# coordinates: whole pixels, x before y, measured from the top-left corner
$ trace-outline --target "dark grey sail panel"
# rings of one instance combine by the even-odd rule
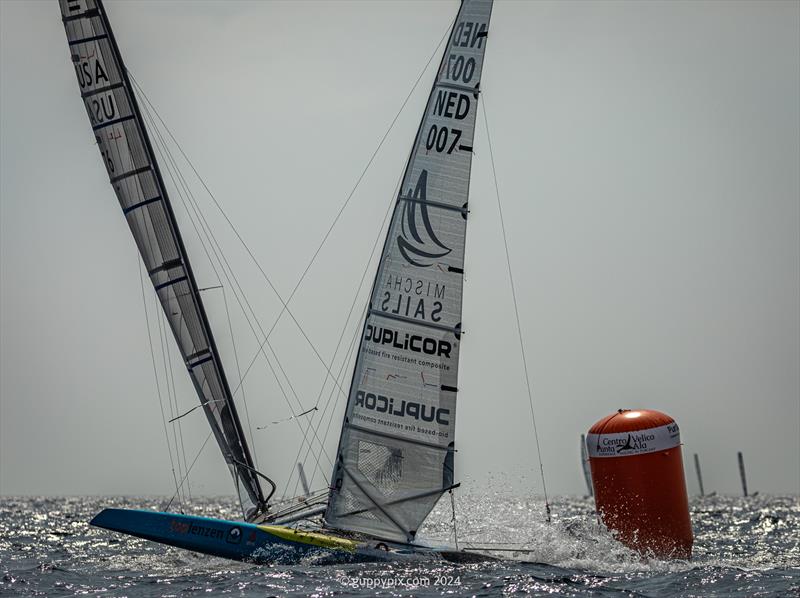
[[[158,296],[210,425],[232,474],[246,517],[255,515],[265,504],[264,495],[253,464],[198,289],[143,121],[101,0],[59,0],[64,25],[84,104],[107,172],[155,290]]]
[[[454,485],[454,444],[461,323],[464,256],[470,171],[480,79],[492,5],[492,0],[464,0],[455,22],[415,140],[392,217],[373,288],[348,401],[325,519],[328,525],[401,542],[413,542],[417,530],[441,496]]]

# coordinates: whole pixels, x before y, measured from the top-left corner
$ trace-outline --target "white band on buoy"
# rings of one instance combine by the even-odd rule
[[[670,449],[680,445],[680,434],[678,424],[674,422],[663,426],[630,432],[614,433],[588,434],[586,440],[589,458],[606,457],[618,457],[651,453]]]

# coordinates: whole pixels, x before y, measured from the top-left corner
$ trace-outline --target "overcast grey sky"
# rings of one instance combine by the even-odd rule
[[[496,2],[482,81],[520,306],[548,486],[551,493],[582,493],[577,439],[594,421],[620,407],[658,408],[678,419],[687,463],[700,453],[707,491],[737,492],[736,450],[744,451],[752,491],[800,492],[800,2]],[[145,328],[136,250],[100,160],[79,95],[56,2],[0,2],[0,243],[0,491],[4,494],[169,494],[173,486]],[[457,1],[435,2],[107,2],[108,12],[130,71],[136,76],[283,296],[287,296],[455,13]],[[483,119],[479,113],[470,207],[459,393],[457,478],[480,487],[488,475],[504,471],[515,490],[540,489]],[[419,122],[433,72],[427,71],[291,306],[323,356],[329,359]],[[281,308],[207,196],[197,196],[266,329]],[[325,372],[288,319],[276,331],[273,344],[304,405],[313,406]],[[300,440],[295,421],[253,431],[260,467],[282,482],[291,471]],[[253,428],[290,415],[268,368],[260,359],[244,383]],[[192,474],[196,493],[231,494],[230,478],[214,445],[209,443]],[[208,291],[208,308],[233,380],[233,352],[220,291]],[[217,284],[179,202],[173,196],[201,287]],[[187,456],[193,458],[208,431],[200,410],[181,420]],[[258,344],[237,309],[232,310],[233,332],[241,362],[249,362]],[[183,372],[175,369],[181,411],[198,403]],[[343,405],[340,401],[326,445],[334,454]],[[689,469],[689,492],[697,487]]]

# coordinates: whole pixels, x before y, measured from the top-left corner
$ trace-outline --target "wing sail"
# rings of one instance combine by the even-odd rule
[[[266,500],[253,463],[203,304],[147,132],[101,0],[59,0],[65,30],[82,97],[104,165],[185,363],[215,437],[232,474],[246,519],[251,518],[266,506]]]

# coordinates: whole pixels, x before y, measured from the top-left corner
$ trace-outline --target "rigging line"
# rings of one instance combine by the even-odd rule
[[[151,256],[157,254],[154,244],[153,236],[159,234],[155,227],[152,230],[144,225],[144,212],[137,212],[135,217],[139,224],[146,232],[146,239]],[[159,394],[159,398],[162,414],[162,423],[166,418],[164,411],[157,371],[155,364],[155,352],[153,346],[146,303],[145,303],[145,314],[148,327],[148,334],[155,376]],[[164,423],[173,476],[177,486],[177,478],[175,474],[175,464],[172,458],[172,452],[169,443],[169,435],[166,429],[166,423]],[[141,268],[144,263],[144,257],[141,257],[141,261],[139,265],[140,271],[140,282],[143,285]],[[158,314],[160,310],[157,305],[156,310],[156,319],[160,326],[160,323]],[[179,457],[176,450],[176,458],[180,470],[180,464]],[[144,286],[142,285],[143,301],[145,301]],[[179,495],[179,500],[181,511],[183,507],[182,502]],[[158,293],[155,291],[156,303],[158,300]],[[161,339],[161,334],[159,331],[159,339]],[[168,387],[168,380],[165,381]]]
[[[354,194],[397,121],[437,53],[452,27],[452,23],[450,23],[411,88],[377,146],[336,215],[289,296],[286,303],[270,329],[269,335],[281,318],[284,312],[288,310],[288,304],[294,296],[323,247]]]
[[[351,362],[355,368],[354,360],[356,346],[363,329],[363,323],[369,308],[369,301],[367,301],[355,321],[351,340],[343,358],[338,374],[340,381],[340,385],[345,383],[347,375],[351,370]],[[318,431],[330,406],[331,410],[328,416],[322,443],[326,443],[336,411],[340,396],[332,386],[324,406],[322,415],[317,424],[316,430]],[[377,247],[383,232],[383,226],[392,210],[392,206],[390,205],[373,246],[373,254]],[[318,471],[329,484],[328,477],[325,472],[315,467],[308,484],[312,486]],[[365,275],[372,260],[372,253],[365,269]],[[296,493],[299,479],[295,483],[293,492]],[[308,452],[306,452],[303,461],[308,460]],[[362,274],[362,284],[364,278]]]
[[[179,177],[181,176],[173,157],[169,152],[169,148],[165,143],[151,115],[147,110],[146,105],[143,114],[145,118],[149,118],[151,128],[155,135],[155,147],[164,162],[173,185],[179,196],[186,210],[190,220],[212,268],[217,277],[217,281],[221,283],[221,281],[206,247],[203,243],[203,238],[191,216],[191,214],[186,206],[186,202],[181,189],[175,179],[173,168],[177,173]],[[248,406],[243,394],[245,402],[245,411],[247,424],[251,431],[251,442],[252,440],[252,432],[250,423]],[[201,404],[201,406],[210,404],[225,401],[208,401]],[[183,477],[189,489],[188,472],[187,468],[187,475]],[[181,179],[185,186],[187,193],[191,194],[190,190],[183,179]],[[230,326],[230,318],[226,302],[225,306]],[[254,462],[257,463],[257,457],[254,455]],[[245,442],[244,436],[239,442]],[[238,476],[236,480],[238,490]],[[169,160],[165,160],[165,153],[168,159]],[[237,358],[237,367],[238,365],[238,356]]]
[[[137,251],[137,262],[141,287],[143,304],[149,343],[154,376],[156,384],[163,425],[170,461],[172,475],[175,483],[176,493],[173,497],[178,496],[179,504],[182,512],[182,502],[179,495],[180,488],[177,477],[175,473],[175,467],[170,446],[168,430],[166,423],[166,416],[164,411],[163,402],[158,376],[154,350],[147,308],[145,288],[142,270],[142,261]]]
[[[361,324],[362,320],[359,319],[356,326],[350,343],[341,367],[339,373],[340,378],[344,381],[352,361],[353,353],[360,335],[362,327]],[[327,437],[336,411],[336,407],[340,395],[332,388],[325,406],[325,410],[317,426],[317,430],[321,426],[326,409],[335,395],[337,400],[333,401],[331,410],[328,416],[325,432],[323,436],[323,443],[327,441]],[[329,485],[328,476],[319,468],[315,466],[308,485],[312,485],[318,471],[325,480],[326,485]],[[299,478],[295,484],[293,494],[296,494],[299,482]],[[366,305],[361,317],[366,317],[367,308]],[[304,460],[308,457],[307,453]]]
[[[193,196],[187,182],[186,182],[176,164],[174,158],[165,144],[164,150],[169,161],[168,166],[170,166],[169,174],[183,204],[187,214],[195,230],[202,245],[203,233],[207,238],[210,234],[203,228],[204,218],[201,211],[198,215],[199,206],[195,205]],[[241,288],[241,286],[231,270],[231,276],[234,276],[236,286],[232,283],[225,267],[227,265],[230,270],[230,266],[222,253],[222,251],[217,242],[217,247],[211,246],[211,249],[215,257],[216,257],[225,276],[232,288],[235,296],[246,318],[257,341],[259,338],[250,320],[247,312],[241,302],[236,291],[236,287],[239,286],[239,291],[244,296],[244,292]],[[264,355],[283,396],[292,412],[294,411],[285,390],[282,385],[280,379],[275,371],[266,354]],[[200,224],[200,228],[202,229],[202,233],[198,230],[198,226],[194,219],[181,189],[173,175],[172,168],[174,168],[176,173],[182,184],[188,197],[190,205],[195,212],[195,216]],[[249,414],[249,410],[245,397],[245,412],[249,431],[250,431],[251,441],[254,445],[254,440],[252,434],[252,426]],[[207,247],[203,244],[203,249],[216,276],[219,280],[219,274],[209,253]],[[230,324],[230,313],[227,305],[226,296],[224,295],[227,316],[229,323],[229,327],[232,334],[232,327]],[[299,399],[291,386],[291,382],[287,376],[287,381],[292,389],[296,399],[300,405]],[[157,135],[161,135],[154,123],[154,130]],[[245,301],[252,312],[253,311],[245,296]],[[217,241],[210,232],[211,240]],[[277,361],[277,357],[273,349],[272,353]],[[254,456],[254,462],[257,463],[257,456]],[[238,367],[238,357],[237,360],[237,370],[241,371]],[[257,320],[254,311],[253,318]],[[278,364],[280,368],[279,360]],[[254,455],[258,454],[254,452]],[[220,257],[221,253],[222,259]]]
[[[250,319],[251,315],[262,334],[266,338],[263,328],[242,287],[213,232],[189,186],[162,136],[161,140],[164,145],[166,153],[183,187],[201,230],[203,234],[198,230],[182,194],[181,199],[189,217],[199,237],[205,236],[208,240],[212,251],[225,277],[228,281],[255,337],[256,341],[260,343],[260,338],[256,332]],[[303,406],[273,347],[267,342],[269,348],[295,399],[302,410]],[[218,279],[219,275],[205,246],[203,247]],[[156,133],[160,137],[160,133],[153,119],[153,127]],[[241,387],[242,381],[240,382],[233,394]],[[173,184],[178,188],[177,184],[173,177]],[[242,303],[243,299],[247,307],[247,310]],[[265,359],[269,362],[268,356],[264,354]],[[261,343],[262,352],[265,343]],[[238,287],[239,294],[235,293]],[[238,298],[240,293],[242,299]],[[148,111],[148,116],[152,117]]]
[[[322,412],[313,431],[314,436],[318,438],[318,433],[327,412],[333,396],[341,396],[336,391],[336,387],[342,385],[336,383],[338,379],[344,380],[343,373],[349,353],[352,349],[353,343],[357,337],[360,330],[360,318],[356,323],[353,341],[343,359],[338,373],[325,404]],[[340,335],[331,362],[331,366],[333,366],[346,333],[351,319],[353,310],[357,302],[360,291],[367,271],[373,255],[371,253],[363,274]],[[320,388],[314,410],[318,408],[327,384],[328,377],[327,374]],[[299,462],[300,456],[303,450],[304,442],[301,442],[294,460],[294,462]],[[314,416],[308,420],[308,427],[304,433],[304,439],[314,424]],[[304,464],[308,457],[312,447],[310,443],[302,460]],[[300,479],[298,472],[298,477],[295,483],[292,493],[296,494]],[[287,485],[284,494],[288,491],[288,486],[291,481],[291,476],[295,474],[293,472],[287,481]],[[323,438],[322,445],[323,447],[326,438]]]
[[[232,284],[224,265],[218,254],[218,250],[210,243],[209,236],[202,224],[199,229],[186,202],[185,192],[189,197],[196,218],[199,223],[200,218],[196,204],[192,202],[193,196],[174,159],[158,129],[155,122],[145,106],[144,114],[148,118],[156,138],[161,144],[157,148],[175,189],[179,196],[208,260],[217,279],[220,284],[212,287],[206,287],[202,290],[213,288],[223,288],[221,278],[209,251],[207,245],[211,245],[211,250],[228,282],[231,286],[243,312],[258,342],[259,338],[249,320],[251,316],[243,307],[236,293],[236,289]],[[182,185],[180,186],[176,180],[176,174]],[[255,314],[251,308],[252,317],[255,318]],[[202,242],[205,236],[206,243]],[[237,283],[241,292],[241,286]]]
[[[444,41],[449,36],[449,32],[455,27],[455,23],[458,17],[456,16],[451,24],[445,32],[437,45],[437,49],[432,54],[429,58],[427,63],[421,72],[420,75],[415,83],[414,88],[418,84],[433,59],[438,51],[438,49]],[[364,329],[366,326],[366,320],[369,314],[369,308],[371,308],[371,300],[378,282],[377,277],[373,281],[369,296],[370,294],[370,301],[367,303],[363,322]],[[413,157],[416,151],[416,145],[422,130],[418,128],[415,138],[414,144],[410,151],[408,160],[410,161]],[[400,204],[399,201],[392,201],[389,205],[385,219],[388,217],[389,213],[395,213]],[[359,362],[357,356],[355,356],[355,360],[353,372],[351,380],[351,390],[358,372],[358,366]],[[342,437],[340,434],[340,437],[336,452],[336,460],[340,459],[340,454]],[[349,397],[346,397],[344,421],[345,425],[347,421],[347,412],[349,401]],[[335,411],[335,407],[332,411],[331,418],[328,423],[324,438],[327,439],[327,435],[329,431],[333,413]],[[401,188],[403,179],[405,176],[405,171],[400,177],[397,184],[397,189]],[[383,253],[389,241],[388,234],[384,241],[381,253]],[[375,243],[377,244],[381,236],[380,233]],[[354,359],[354,355],[350,354],[350,359]],[[444,58],[442,58],[442,66],[444,63]],[[443,68],[440,64],[439,71]],[[429,98],[428,103],[432,100]],[[387,511],[383,511],[385,515]],[[337,385],[341,388],[340,384]],[[329,480],[329,486],[330,484],[330,478]],[[390,223],[389,227],[391,227]],[[338,396],[337,401],[338,403]],[[312,480],[313,482],[313,475]]]
[[[173,396],[169,381],[169,372],[167,362],[167,357],[168,353],[165,344],[169,342],[168,336],[165,342],[165,335],[166,331],[162,329],[167,325],[162,326],[163,310],[161,316],[156,315],[159,333],[159,338],[161,349],[161,354],[165,375],[165,384],[167,391],[167,397],[171,416],[175,415],[177,410],[173,404]],[[178,478],[183,476],[182,468],[180,458],[180,452],[178,446],[178,439],[175,429],[174,423],[172,433],[175,446],[176,458],[178,469]],[[158,308],[159,299],[156,297],[155,302]]]
[[[213,431],[210,431],[207,436],[202,445],[198,451],[184,477],[181,481],[178,489],[176,489],[176,493],[172,496],[165,509],[167,511],[178,494],[179,489],[187,479],[190,472],[199,458],[208,442],[213,435]]]
[[[367,316],[369,305],[367,301],[358,319],[354,328],[352,338],[345,354],[344,359],[340,368],[339,375],[343,384],[348,375],[355,366],[354,360],[356,359],[357,352],[356,348],[363,329],[363,324],[364,320]],[[325,431],[323,435],[323,443],[327,442],[327,438],[330,432],[339,400],[339,395],[335,392],[335,388],[332,388],[327,399],[324,412],[327,411],[328,404],[331,404],[331,410],[328,416]],[[323,471],[319,467],[315,467],[312,473],[309,485],[313,485],[314,480],[318,472],[322,475],[326,485],[330,485],[329,476]],[[295,485],[295,494],[297,487],[297,482]],[[323,423],[320,420],[318,427]],[[345,403],[345,409],[348,407]]]
[[[206,255],[217,279],[220,284],[215,287],[206,287],[206,289],[211,288],[223,288],[223,296],[228,317],[229,326],[230,328],[230,321],[226,298],[219,274],[210,255],[206,246],[203,242],[203,233],[198,228],[186,204],[186,200],[182,190],[175,178],[176,173],[186,193],[191,196],[191,191],[182,176],[173,157],[170,152],[168,147],[156,126],[155,122],[145,106],[144,114],[148,117],[157,142],[156,147],[165,164],[166,168],[174,187],[178,194]],[[244,403],[248,426],[251,427],[246,399],[243,394]],[[214,250],[212,245],[212,250],[220,263],[220,267],[224,268],[221,261]],[[238,356],[236,359],[238,368]],[[248,317],[246,312],[244,317]],[[255,339],[258,340],[257,334]]]
[[[211,249],[224,275],[232,289],[242,311],[257,341],[259,337],[242,302],[242,298],[253,317],[263,336],[264,331],[238,280],[213,233],[178,166],[158,128],[151,114],[145,106],[144,113],[150,120],[154,133],[161,143],[157,148],[163,160],[166,155],[169,176],[186,210],[187,215],[199,238],[204,251],[215,274],[220,282],[219,275],[207,247],[202,242],[203,235],[210,241]],[[261,343],[261,350],[291,412],[295,412],[284,388],[267,355],[263,350],[264,343]],[[271,344],[266,343],[278,365],[296,400],[302,410],[303,406]],[[186,204],[187,197],[203,234],[198,229],[191,212]],[[332,462],[322,446],[323,453],[332,467]],[[180,187],[176,181],[173,171],[180,181]],[[240,388],[243,380],[241,378],[236,390]],[[301,432],[303,427],[298,421],[298,426]],[[251,426],[248,414],[248,426]],[[181,188],[185,190],[186,198]],[[241,300],[238,295],[243,295]],[[245,408],[247,414],[247,404]],[[237,295],[237,286],[239,291]]]
[[[255,362],[259,354],[263,349],[263,345],[267,343],[268,339],[284,312],[288,310],[288,303],[293,297],[310,269],[334,227],[356,190],[378,152],[382,146],[413,93],[445,39],[452,25],[453,24],[449,24],[443,35],[418,77],[381,140],[350,193],[341,207],[335,219],[326,233],[303,273],[291,293],[287,302],[283,304],[283,308],[268,332],[263,343],[261,345],[246,369],[244,375],[240,375],[239,383],[233,393],[235,395]],[[200,181],[217,207],[226,219],[236,235],[245,247],[253,260],[262,272],[265,277],[267,277],[260,265],[242,239],[232,223],[224,212],[211,191],[177,141],[169,128],[158,113],[141,87],[130,72],[128,73],[144,99],[146,104],[150,105],[162,125]],[[336,376],[334,381],[343,395],[345,394]],[[321,358],[311,342],[301,329],[306,339],[312,347],[317,356]],[[326,429],[325,439],[329,431],[331,420],[329,420]],[[324,360],[322,364],[326,366],[327,374],[332,374]],[[351,354],[346,362],[349,362],[352,358]],[[319,424],[315,430],[315,436],[319,428]],[[324,453],[324,443],[321,447]],[[295,321],[299,329],[299,323]],[[309,449],[312,445],[309,441]],[[299,449],[302,450],[303,443]],[[320,463],[317,462],[317,468]],[[328,401],[330,401],[330,395]],[[250,424],[248,419],[248,425]],[[319,398],[317,404],[319,403]]]
[[[223,216],[231,227],[233,231],[272,290],[283,306],[281,313],[287,312],[317,358],[328,371],[330,369],[325,361],[291,310],[288,309],[288,305],[271,281],[264,270],[242,238],[205,183],[173,136],[153,105],[149,100],[141,87],[134,81],[143,99],[149,104],[154,113],[173,140],[181,153],[196,175]],[[250,364],[251,366],[258,357],[258,353],[263,350],[263,346],[268,344],[269,336],[279,321],[276,320],[260,345]],[[244,377],[250,372],[250,366],[245,371]]]
[[[504,244],[508,272],[519,339],[521,354],[523,362],[525,379],[535,440],[544,496],[547,522],[551,521],[550,507],[547,492],[539,438],[532,396],[532,391],[526,357],[522,331],[516,295],[506,231],[500,198],[499,188],[492,145],[489,128],[485,98],[485,94],[481,93],[479,98],[483,106],[483,114],[487,137],[488,146],[496,195],[497,204]]]
[[[251,315],[262,335],[266,336],[259,320],[248,300],[241,285],[208,223],[198,205],[188,185],[154,121],[151,122],[156,135],[162,142],[168,162],[168,172],[181,200],[215,274],[219,281],[219,274],[206,246],[202,244],[202,236],[206,237],[223,274],[228,282],[257,342],[261,340],[256,332],[247,310]],[[271,343],[266,343],[277,365],[298,405],[302,410],[303,406]],[[261,351],[293,415],[296,413],[267,354],[263,349],[265,344],[261,343]],[[173,169],[186,193],[186,197],[173,176]],[[245,403],[248,427],[251,429],[248,409]],[[195,215],[194,219],[186,203],[187,198]],[[325,456],[332,467],[332,462],[322,446]],[[302,424],[297,422],[299,429],[303,431]],[[152,119],[152,115],[147,111],[148,116]],[[198,222],[202,232],[198,230]],[[237,390],[241,387],[241,379]],[[247,309],[242,303],[243,299]]]
[[[395,198],[400,190],[405,173],[404,169],[398,179],[391,199],[388,204],[387,209],[375,240],[362,277],[362,282],[373,256],[379,245],[381,239],[388,235],[388,229],[391,225],[390,217],[394,212],[398,204]],[[377,280],[373,279],[372,287],[369,292],[370,299],[366,302],[355,329],[353,339],[346,355],[345,369],[340,371],[340,376],[345,372],[350,372],[350,363],[353,362],[353,370],[357,365],[357,353],[354,349],[357,340],[363,332],[363,328],[371,303],[371,299]],[[337,396],[330,414],[323,438],[323,443],[327,441],[338,400]],[[312,484],[317,470],[315,467],[310,484]],[[333,397],[333,388],[328,398],[329,403]],[[329,482],[328,477],[321,471],[324,478]],[[381,250],[381,253],[385,245],[385,240]],[[348,407],[345,403],[345,412]],[[386,233],[383,232],[386,226]]]
[[[232,344],[233,345],[234,357],[238,374],[241,378],[241,373],[237,350],[236,349],[235,338],[233,333],[229,310],[224,286],[220,284],[214,286],[199,288],[198,291],[203,291],[215,289],[222,289],[223,293],[223,297]],[[211,403],[225,402],[222,400],[211,400],[200,404],[192,408],[178,417],[171,419],[168,423],[175,421],[184,417],[199,408]],[[247,402],[245,396],[244,389],[242,389],[242,394],[250,437],[251,445],[255,445],[251,427]],[[258,461],[257,451],[253,450],[253,456],[257,470],[260,469]],[[186,467],[186,462],[183,466]]]
[[[172,386],[172,397],[174,401],[174,408],[173,417],[179,410],[177,392],[175,385],[174,372],[171,356],[171,352],[169,349],[169,342],[167,334],[167,327],[166,316],[162,309],[162,318],[164,318],[164,330],[166,345],[166,355],[169,366],[170,377]],[[187,466],[186,455],[181,422],[178,421],[177,426],[184,472]],[[188,501],[191,502],[191,486],[187,477],[186,490],[188,497]],[[175,424],[173,422],[173,436],[175,436],[174,428]]]
[[[348,351],[341,363],[338,375],[340,378],[345,379],[342,375],[348,362],[348,358],[359,335],[360,327],[357,327],[354,331],[353,338],[349,344]],[[315,432],[318,432],[327,412],[331,399],[334,395],[338,398],[340,395],[335,392],[335,387],[332,388],[316,426]],[[296,496],[300,482],[299,471],[291,495]],[[297,454],[293,462],[300,462],[300,454],[302,453],[304,444],[300,443]],[[288,492],[293,472],[287,481],[283,496],[285,497]],[[311,448],[309,447],[302,459],[303,465],[308,458]],[[316,466],[312,472],[312,481],[308,484],[313,484],[313,480],[320,466]],[[335,408],[328,417],[331,422]],[[323,437],[323,444],[327,438]],[[324,387],[320,390],[324,391]]]
[[[268,340],[274,329],[285,312],[288,312],[316,355],[330,373],[330,370],[287,306],[298,290],[341,216],[398,119],[425,73],[441,47],[453,25],[454,20],[447,28],[413,85],[352,189],[343,203],[333,221],[289,296],[285,302],[272,284],[261,266],[201,176],[176,139],[129,70],[128,75],[138,88],[143,98],[152,107],[153,111],[174,143],[209,195],[212,200],[269,284],[283,305],[282,309],[270,328],[264,343]],[[246,377],[257,357],[257,352],[244,372]],[[345,394],[344,390],[340,387],[340,391]]]
[[[356,305],[374,256],[381,239],[384,235],[384,230],[396,200],[395,199],[402,183],[403,174],[401,174],[396,184],[395,188],[388,205],[370,253],[367,259],[344,325],[331,361],[331,366],[333,366],[342,341],[345,337],[346,331]],[[321,425],[326,412],[334,394],[337,386],[341,388],[341,382],[332,388],[314,432],[315,436]],[[365,306],[364,311],[357,321],[354,333],[354,337],[358,336],[361,329],[360,325],[365,314],[369,304],[369,299]],[[339,372],[336,376],[341,377],[345,365],[350,359],[352,348],[352,342],[351,347],[346,354]],[[326,375],[317,398],[316,405],[318,406],[325,388],[328,378]],[[296,493],[299,482],[299,474],[294,487],[293,493]],[[323,440],[323,447],[327,437],[327,431],[330,427],[330,419]],[[332,418],[338,400],[334,403],[330,418]],[[302,442],[295,461],[297,461],[302,451]],[[308,458],[308,450],[305,456],[303,462]],[[312,483],[316,472],[316,468],[312,476]],[[313,423],[313,418],[309,423],[310,427]]]
[[[162,327],[162,315],[158,314],[159,300],[157,296],[154,301],[156,308],[156,321],[158,326],[159,336],[159,341],[161,353],[161,359],[165,374],[165,384],[167,395],[167,400],[171,417],[175,415],[175,407],[172,400],[172,390],[170,386],[169,370],[167,364],[167,354],[165,349],[163,332]],[[176,431],[174,426],[172,426],[172,436],[175,447],[175,452],[178,472],[178,478],[182,477],[181,460]]]
[[[318,434],[327,413],[330,400],[333,396],[339,397],[340,395],[336,392],[336,388],[333,386],[323,409],[322,413],[316,423],[316,427],[313,432]],[[344,377],[342,374],[347,363],[347,353],[339,369],[338,377],[343,381]],[[297,490],[300,483],[300,475],[298,472],[291,495],[297,497]],[[289,486],[291,483],[294,472],[292,472],[286,482],[286,487],[284,488],[283,495],[285,498],[289,490]],[[303,446],[302,442],[297,449],[297,454],[294,458],[295,462],[301,462],[300,455],[303,451]],[[301,460],[304,465],[308,458],[311,447],[309,447]],[[316,463],[312,475],[312,479],[320,468]],[[332,420],[335,409],[329,416],[328,422]],[[355,331],[354,341],[358,334],[358,330]],[[324,443],[328,437],[323,437],[322,442]],[[351,343],[348,349],[352,348],[353,344]],[[318,460],[315,456],[315,460],[318,464]],[[335,401],[334,406],[339,401]],[[310,426],[314,422],[309,422]]]
[[[235,362],[239,379],[241,380],[241,371],[235,339],[233,332],[231,318],[224,286],[220,285],[222,291],[227,320],[230,333]],[[253,446],[253,458],[256,469],[260,469],[257,453],[254,440],[251,422],[249,415],[249,411],[244,388],[242,388],[242,398],[245,409],[246,418],[251,445]]]

